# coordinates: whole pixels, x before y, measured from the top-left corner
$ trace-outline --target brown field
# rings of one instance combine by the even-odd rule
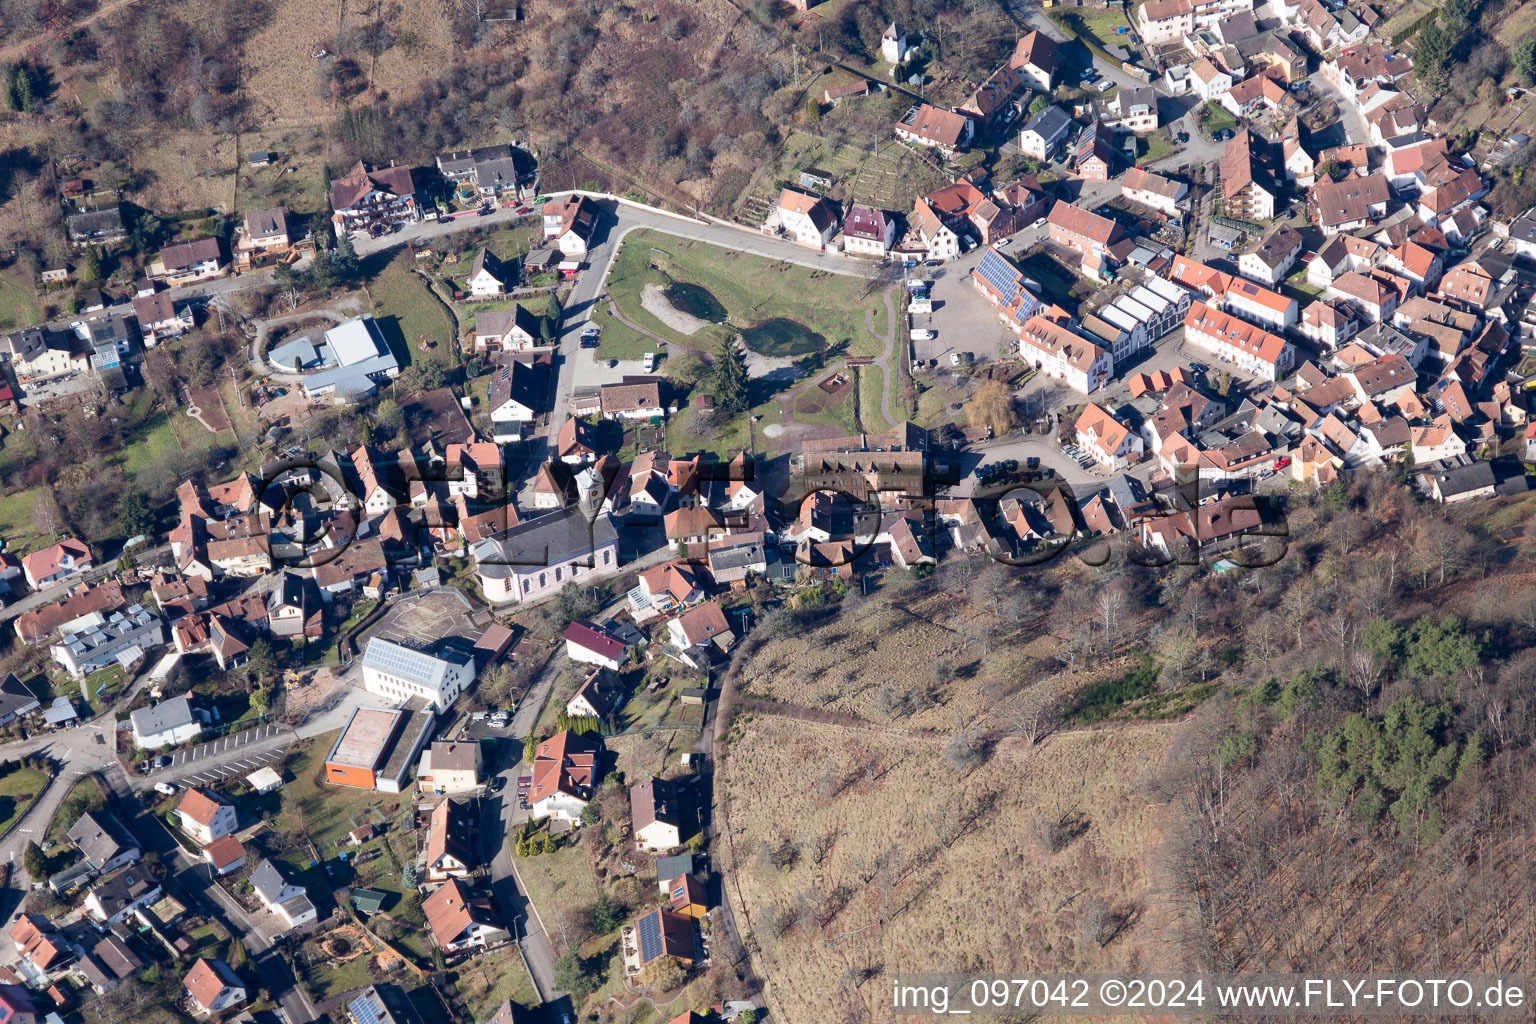
[[[988,728],[1003,724],[991,718],[991,685],[1017,690],[1020,680],[1028,679],[1057,700],[1086,685],[1124,672],[1125,658],[1098,661],[1077,672],[1042,673],[1040,666],[1061,667],[1050,660],[1061,642],[1035,624],[1006,624],[985,655],[962,631],[986,617],[942,590],[909,603],[894,598],[895,609],[886,610],[884,598],[872,598],[865,607],[797,637],[767,642],[743,674],[743,695],[894,726],[902,731],[952,732],[958,717]],[[889,718],[877,709],[881,689],[893,694],[917,693],[919,706]],[[933,664],[945,657],[956,667],[957,681],[946,686],[934,685]],[[841,658],[828,659],[826,651],[843,651]]]
[[[1147,968],[1160,917],[1148,855],[1156,842],[1160,805],[1149,803],[1139,785],[1161,770],[1176,725],[1058,734],[1035,749],[1010,740],[981,769],[962,777],[945,765],[936,742],[750,714],[719,764],[718,785],[734,828],[746,830],[716,851],[730,882],[726,888],[775,1010],[788,1020],[891,1020],[888,979],[896,973],[959,969],[993,972]],[[1034,838],[1035,815],[1075,820],[1076,838],[1053,854]],[[839,794],[824,798],[810,780],[826,762],[847,781]],[[788,839],[799,847],[792,865],[777,870],[757,852]],[[882,854],[891,867],[875,870]]]

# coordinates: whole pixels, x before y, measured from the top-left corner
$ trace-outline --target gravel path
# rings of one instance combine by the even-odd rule
[[[676,308],[668,298],[663,287],[655,283],[649,283],[643,287],[641,295],[641,306],[670,328],[685,336],[691,336],[701,329],[709,325],[708,322]]]

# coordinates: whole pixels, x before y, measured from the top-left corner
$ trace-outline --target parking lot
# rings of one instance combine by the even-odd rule
[[[1012,336],[1000,322],[997,310],[971,283],[970,272],[980,257],[953,262],[938,268],[919,267],[913,274],[931,282],[929,292],[934,307],[931,315],[919,317],[922,326],[930,326],[937,333],[934,339],[913,341],[914,358],[918,360],[940,360],[942,365],[949,366],[949,355],[954,352],[970,352],[975,360],[994,360],[1012,353]],[[903,322],[901,336],[905,336],[910,322]],[[1026,244],[1017,240],[1013,246]]]
[[[275,725],[263,725],[169,754],[170,764],[149,770],[151,775],[163,772],[184,775],[187,766],[196,761],[217,755],[235,752],[243,747],[283,735],[292,735],[289,729]],[[185,777],[191,782],[212,781],[235,774],[243,774],[280,758],[283,751],[267,751],[234,761],[229,761]],[[242,772],[239,766],[247,763],[253,764]]]
[[[20,404],[26,406],[92,390],[95,386],[95,379],[91,374],[80,371],[76,371],[69,374],[40,381],[35,381],[23,386]]]

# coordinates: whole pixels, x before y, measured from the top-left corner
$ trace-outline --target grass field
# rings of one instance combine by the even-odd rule
[[[15,265],[0,274],[0,330],[13,330],[31,326],[39,320],[39,306],[25,271],[21,266]]]
[[[699,343],[671,329],[643,308],[639,299],[645,284],[684,281],[705,287],[729,312],[729,323],[740,330],[780,317],[798,322],[823,336],[830,345],[849,340],[851,354],[879,354],[881,346],[863,330],[865,310],[884,310],[879,296],[863,296],[864,280],[831,274],[648,231],[637,231],[628,235],[613,264],[607,284],[609,294],[628,320],[682,346]]]
[[[392,817],[403,804],[404,797],[345,787],[331,786],[323,782],[324,760],[339,733],[333,732],[303,741],[292,748],[283,768],[285,779],[281,810],[274,820],[274,827],[286,832],[303,832],[322,847],[342,843],[350,831],[366,820],[378,820],[379,812]]]
[[[720,760],[717,781],[730,810],[733,837],[717,851],[739,925],[757,943],[754,965],[767,982],[766,998],[785,1019],[894,1021],[889,1000],[890,977],[952,961],[959,951],[992,972],[1088,971],[1152,956],[1159,907],[1145,895],[1153,879],[1150,857],[1163,809],[1140,788],[1163,764],[1174,729],[1166,725],[1056,735],[1036,749],[1005,740],[985,767],[969,774],[953,771],[939,755],[943,739],[914,738],[754,714]],[[1075,837],[1053,853],[1034,837],[1036,820],[1063,821]],[[797,852],[789,866],[777,870],[757,854],[787,842],[783,822],[793,822]],[[821,798],[807,782],[823,766],[850,782],[833,797]],[[865,968],[863,984],[847,983],[849,967]],[[1105,922],[1124,923],[1104,949]],[[817,916],[791,908],[815,906]]]
[[[517,954],[509,948],[497,954],[477,957],[459,969],[457,987],[478,1021],[489,1019],[502,1002],[509,998],[520,1006],[532,1008],[540,1003],[526,970]]]
[[[657,350],[657,343],[611,315],[605,303],[600,303],[592,309],[591,322],[601,331],[597,356],[602,359],[616,358],[623,360],[643,359],[644,353]]]
[[[580,910],[593,905],[601,891],[587,863],[586,856],[579,845],[567,845],[553,852],[515,859],[516,870],[552,939],[561,946],[567,941],[566,934],[574,937],[575,932],[562,924],[562,914],[565,909]]]
[[[1214,101],[1210,101],[1205,104],[1206,117],[1202,124],[1202,130],[1209,134],[1224,130],[1235,130],[1237,126],[1237,121],[1227,110]]]
[[[813,386],[800,394],[796,399],[793,412],[796,423],[836,427],[846,436],[859,433],[859,425],[856,416],[854,387],[846,388],[837,396],[829,396],[818,387]],[[876,407],[875,416],[878,421],[879,412]]]
[[[8,774],[0,778],[0,834],[8,829],[25,814],[32,802],[47,784],[48,778],[43,772],[18,766]]]
[[[458,344],[452,324],[443,306],[413,269],[411,257],[402,254],[383,267],[369,283],[368,290],[375,303],[374,315],[380,318],[392,317],[409,350],[409,361],[414,362],[421,359],[436,361],[447,367],[455,365],[454,351]]]

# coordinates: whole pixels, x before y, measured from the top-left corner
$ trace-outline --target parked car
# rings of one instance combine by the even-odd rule
[[[169,766],[171,762],[171,757],[164,755],[160,755],[155,758],[153,762],[153,767],[158,769]]]
[[[935,259],[929,259],[924,265],[928,267],[942,267],[944,261]]]
[[[1290,457],[1281,456],[1274,463],[1272,468],[1278,472],[1290,466],[1292,461]]]
[[[1182,144],[1189,142],[1189,134],[1183,130],[1177,133],[1177,140]]]
[[[506,782],[505,777],[499,775],[492,778],[488,787],[490,792],[494,793],[499,792],[504,787]]]
[[[480,207],[477,212],[477,216],[486,216],[490,214],[494,211],[494,208],[488,205]]]
[[[615,358],[609,358],[606,365],[610,368],[616,368],[619,361]]]
[[[1040,459],[1037,457],[1028,457],[1026,460],[1026,467],[1030,470],[1037,470],[1040,465]]]
[[[157,793],[168,796],[177,792],[178,787],[175,783],[161,782],[156,784],[154,788]]]
[[[656,367],[656,353],[652,352],[645,352],[642,365],[644,372],[649,373],[653,372]]]
[[[1003,248],[1011,245],[1012,239],[1010,238],[1005,238],[1000,240],[996,244],[996,248]]]
[[[1197,373],[1206,373],[1209,369],[1208,365],[1197,361],[1189,364],[1191,370]]]

